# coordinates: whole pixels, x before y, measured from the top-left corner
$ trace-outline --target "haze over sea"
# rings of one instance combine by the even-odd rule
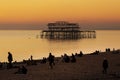
[[[84,54],[91,53],[97,50],[105,51],[105,48],[109,48],[111,49],[115,48],[116,49],[120,49],[120,42],[119,44],[120,38],[120,30],[96,30],[96,38],[92,39],[88,39],[70,40],[55,40],[41,39],[40,36],[38,37],[35,36],[40,35],[41,30],[0,30],[0,61],[5,62],[7,61],[7,57],[9,50],[13,55],[14,62],[15,61],[23,61],[21,60],[30,58],[31,54],[33,57],[33,59],[41,59],[43,57],[47,57],[49,53],[50,52],[54,54],[56,56],[60,56],[65,53],[71,55],[71,53],[80,53],[78,52],[83,51]]]

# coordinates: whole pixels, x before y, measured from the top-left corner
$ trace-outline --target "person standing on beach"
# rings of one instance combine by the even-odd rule
[[[31,62],[33,60],[33,56],[31,54],[30,58]]]
[[[103,61],[103,74],[107,74],[108,65],[108,61],[109,60],[105,59]]]
[[[55,66],[54,60],[54,56],[50,53],[49,52],[48,62],[49,60],[49,65],[51,68],[52,70],[53,66],[54,64]]]
[[[11,68],[12,68],[12,64],[13,58],[11,53],[9,51],[8,53],[8,63],[9,61],[8,67]]]
[[[77,62],[76,61],[76,59],[73,53],[72,52],[71,61],[73,63]]]

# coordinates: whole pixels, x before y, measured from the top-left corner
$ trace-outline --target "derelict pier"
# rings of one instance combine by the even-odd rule
[[[47,27],[48,25],[48,29],[47,30],[43,30],[41,34],[41,38],[56,39],[74,39],[89,38],[96,38],[96,32],[94,31],[81,31],[79,25],[80,24],[75,23],[71,23],[63,21],[58,21],[54,23],[48,23]]]

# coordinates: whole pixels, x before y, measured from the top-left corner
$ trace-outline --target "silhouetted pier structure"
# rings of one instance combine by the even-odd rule
[[[48,29],[47,30],[43,30],[41,34],[41,38],[56,39],[74,39],[89,38],[96,38],[96,32],[94,31],[81,31],[79,25],[80,24],[75,23],[71,23],[63,21],[58,21],[54,23],[48,23],[47,27],[48,25]]]

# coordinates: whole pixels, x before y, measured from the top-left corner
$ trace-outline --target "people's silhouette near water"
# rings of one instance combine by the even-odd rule
[[[103,74],[107,74],[108,64],[108,60],[105,58],[104,57],[103,64]]]
[[[63,57],[64,62],[69,63],[70,61],[70,60],[69,56],[65,53]]]
[[[33,56],[31,54],[30,58],[31,62],[33,60]]]
[[[9,65],[8,63],[8,68],[12,68],[12,64],[13,58],[11,53],[9,51],[8,53],[8,59]]]
[[[43,57],[43,59],[41,61],[42,64],[46,63],[47,61],[46,57]]]
[[[51,52],[50,54],[49,52],[48,62],[49,60],[49,65],[52,70],[53,66],[54,65],[55,65],[54,61],[54,57]]]
[[[71,61],[72,63],[76,62],[76,59],[73,53],[71,57]]]
[[[106,48],[106,52],[110,52],[111,51],[110,48]]]
[[[81,50],[79,56],[80,57],[84,56],[83,55],[83,52]]]

